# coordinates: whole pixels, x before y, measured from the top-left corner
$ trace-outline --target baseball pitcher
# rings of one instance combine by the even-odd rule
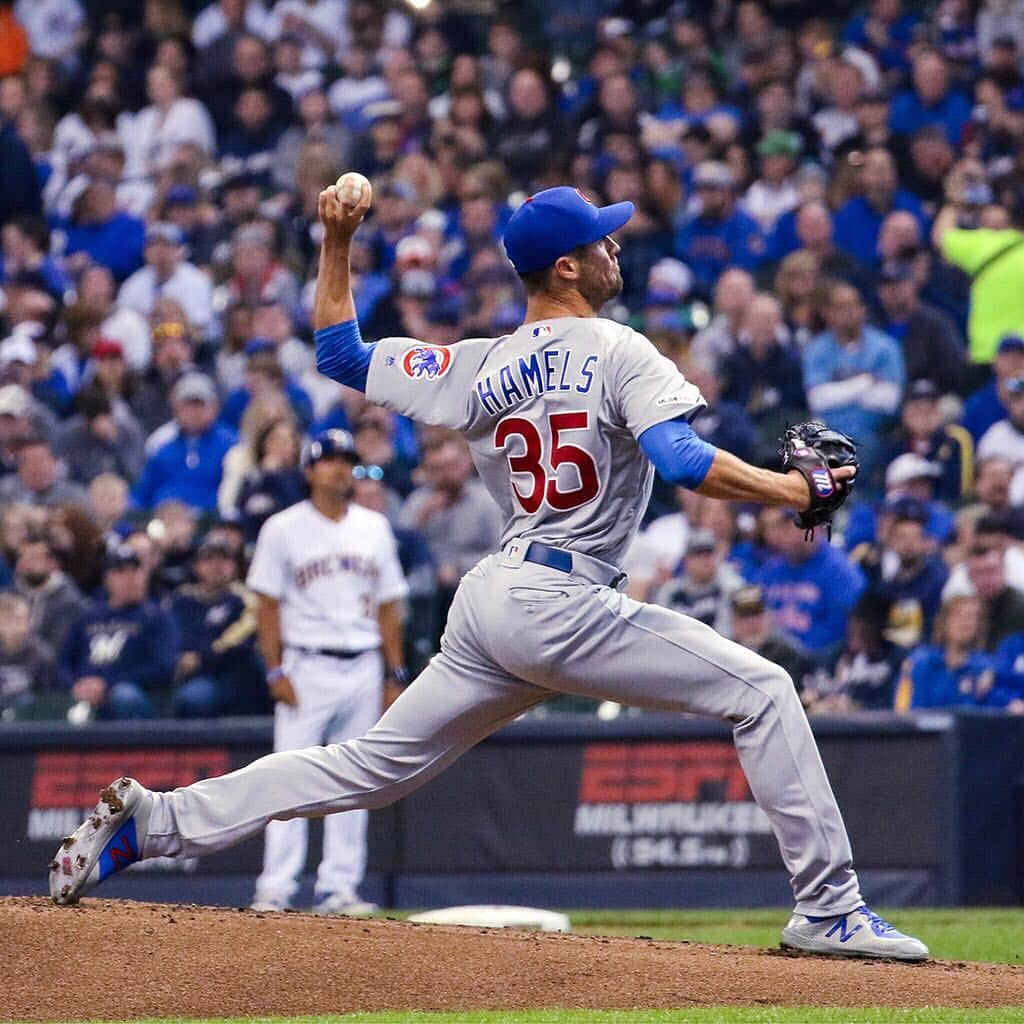
[[[782,669],[690,617],[625,597],[619,561],[638,527],[656,468],[666,479],[712,497],[796,508],[806,529],[826,524],[848,494],[857,464],[849,441],[815,424],[786,436],[783,446],[785,473],[757,469],[697,438],[687,421],[705,404],[698,390],[640,334],[597,315],[622,286],[614,234],[633,214],[630,202],[598,208],[572,187],[550,188],[527,199],[509,219],[503,244],[529,296],[524,324],[506,337],[468,339],[446,349],[399,337],[366,346],[360,338],[349,281],[350,242],[371,201],[368,186],[344,203],[333,185],[319,196],[324,233],[314,314],[319,368],[330,377],[365,391],[369,400],[418,419],[464,432],[482,480],[501,508],[505,523],[501,550],[478,563],[463,579],[450,611],[440,652],[364,737],[328,747],[272,754],[232,774],[166,793],[151,793],[134,780],[120,779],[103,792],[95,813],[63,844],[51,866],[50,889],[57,903],[70,903],[132,858],[205,855],[240,841],[277,819],[383,806],[422,785],[488,734],[558,692],[662,710],[706,714],[732,722],[739,757],[755,798],[770,820],[790,877],[797,907],[783,933],[783,945],[813,953],[920,960],[929,955],[924,944],[897,931],[865,906],[852,864],[848,837],[793,682]]]

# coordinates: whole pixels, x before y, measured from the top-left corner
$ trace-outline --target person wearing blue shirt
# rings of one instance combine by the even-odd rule
[[[122,281],[142,266],[146,231],[144,221],[117,209],[115,182],[105,177],[93,174],[88,180],[85,189],[74,202],[71,219],[56,222],[54,226],[63,229],[66,239],[64,254],[67,258],[82,254],[92,262],[108,267],[118,280]]]
[[[804,384],[809,407],[814,416],[858,439],[861,462],[860,483],[872,484],[871,477],[877,467],[882,447],[881,436],[890,419],[899,409],[905,374],[902,354],[898,343],[886,334],[866,325],[866,307],[860,294],[854,286],[844,282],[834,282],[825,295],[825,318],[829,329],[811,340],[803,351]]]
[[[248,357],[245,369],[245,383],[232,391],[226,396],[220,414],[219,421],[235,431],[240,428],[243,416],[254,394],[263,394],[273,391],[281,392],[287,398],[299,426],[304,431],[308,430],[314,418],[312,402],[307,392],[292,378],[284,373],[275,351],[273,343],[265,339],[254,339],[245,345],[245,352]]]
[[[776,625],[790,634],[802,644],[818,664],[828,665],[837,653],[844,638],[848,616],[866,586],[864,575],[841,550],[825,542],[821,530],[813,538],[805,540],[804,533],[796,527],[792,514],[777,508],[767,508],[761,511],[760,524],[767,545],[774,553],[758,572],[755,580],[762,588]]]
[[[977,443],[990,427],[1009,416],[1006,399],[1008,395],[1007,381],[1024,378],[1024,336],[1009,333],[1000,339],[992,365],[993,376],[984,386],[970,394],[965,401],[961,422]]]
[[[150,692],[170,685],[178,653],[178,633],[171,614],[147,598],[148,574],[135,550],[126,543],[106,554],[104,579],[105,596],[94,601],[71,625],[63,641],[58,660],[58,675],[76,701],[88,704],[96,717],[116,719],[151,717],[155,712]]]
[[[755,220],[736,206],[733,173],[725,164],[706,160],[698,166],[694,175],[694,185],[701,203],[701,211],[688,217],[676,235],[674,247],[676,256],[689,266],[694,275],[695,291],[708,298],[719,276],[728,265],[753,271],[762,261],[766,252],[766,243],[760,228]]]
[[[834,219],[834,242],[868,267],[879,265],[878,240],[882,224],[886,216],[894,211],[905,211],[911,213],[919,223],[923,237],[927,237],[929,228],[928,220],[919,199],[911,193],[898,187],[897,169],[892,154],[884,147],[873,147],[865,155],[860,174],[861,194],[849,199],[837,212]]]
[[[902,91],[894,98],[890,116],[891,129],[895,134],[909,137],[925,126],[938,125],[945,130],[948,141],[954,146],[959,144],[963,128],[971,116],[971,105],[963,95],[950,89],[949,74],[945,60],[937,51],[925,50],[914,59],[912,72],[913,88]]]
[[[221,481],[223,460],[227,452],[237,441],[236,433],[217,421],[217,395],[212,381],[204,375],[193,371],[183,375],[175,385],[171,395],[175,420],[159,430],[167,430],[168,439],[149,456],[133,492],[134,505],[145,509],[152,508],[164,501],[176,499],[200,511],[211,511],[217,508],[217,492]]]
[[[1003,640],[994,653],[996,678],[990,701],[1016,714],[1024,713],[1024,633],[1015,633]]]
[[[974,595],[962,595],[946,600],[936,620],[934,645],[921,647],[912,653],[905,663],[897,690],[895,705],[897,711],[906,711],[911,709],[992,706],[995,678],[995,660],[980,650],[983,629],[982,602]]]
[[[914,29],[920,23],[917,14],[904,11],[902,0],[872,0],[868,10],[851,18],[844,28],[841,37],[843,43],[864,50],[876,59],[883,71],[902,71],[908,67],[907,53],[913,38]]]

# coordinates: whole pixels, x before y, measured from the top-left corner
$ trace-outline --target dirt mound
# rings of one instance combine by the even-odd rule
[[[88,899],[78,908],[58,908],[42,898],[0,899],[0,946],[5,953],[0,971],[0,1019],[51,1021],[171,1016],[256,1016],[337,1013],[393,1009],[682,1007],[721,1004],[998,1006],[1024,1003],[1024,967],[941,962],[917,966],[804,958],[738,947],[416,925],[401,922],[322,919],[303,914],[268,914],[194,906]]]

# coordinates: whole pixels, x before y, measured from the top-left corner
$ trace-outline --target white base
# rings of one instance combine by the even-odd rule
[[[568,914],[528,907],[501,905],[466,905],[433,910],[410,916],[407,920],[417,923],[473,926],[478,927],[511,928],[533,929],[545,932],[567,932],[571,930]]]

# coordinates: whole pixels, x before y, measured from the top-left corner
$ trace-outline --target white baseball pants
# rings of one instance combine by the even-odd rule
[[[340,744],[269,755],[238,771],[167,793],[156,793],[143,855],[197,856],[223,849],[259,831],[268,821],[384,806],[424,784],[488,734],[559,691],[661,710],[704,714],[733,722],[736,749],[756,800],[769,818],[790,874],[798,913],[826,916],[846,913],[863,903],[852,866],[849,841],[803,709],[790,677],[778,666],[724,638],[705,625],[667,609],[636,602],[598,582],[600,571],[585,564],[568,574],[522,561],[520,556],[495,555],[485,559],[464,578],[451,609],[441,652],[364,737]]]
[[[274,751],[289,751],[326,744],[336,744],[365,734],[380,716],[382,695],[382,658],[376,650],[350,660],[304,653],[286,647],[282,665],[295,690],[299,705],[294,707],[277,703],[274,718]],[[346,814],[331,814],[324,817],[323,855],[318,868],[315,889],[318,896],[354,892],[365,873],[368,811],[359,810]],[[308,850],[308,822],[305,817],[271,821],[266,827],[263,871],[257,882],[255,900],[289,904],[296,893]]]

